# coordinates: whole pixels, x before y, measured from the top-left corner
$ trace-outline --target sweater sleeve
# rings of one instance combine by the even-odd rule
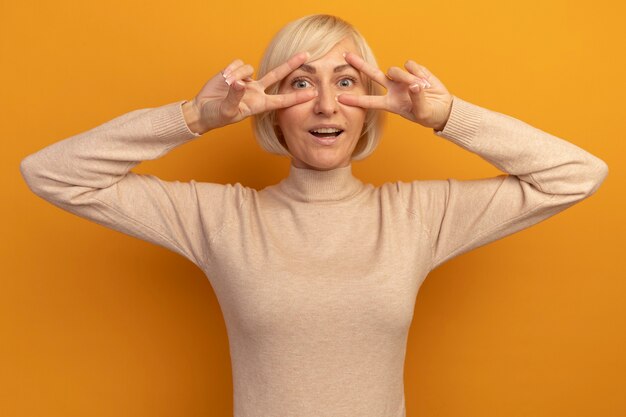
[[[486,109],[454,97],[450,117],[443,131],[434,131],[435,135],[446,139],[479,156],[507,174],[494,177],[472,180],[427,180],[398,185],[398,191],[402,194],[410,213],[421,222],[429,237],[432,250],[431,270],[454,257],[538,223],[595,193],[608,174],[608,167],[605,162],[573,144],[538,129],[510,116]]]
[[[131,169],[142,161],[157,159],[179,145],[189,142],[200,135],[190,131],[184,119],[181,106],[184,100],[159,107],[135,110],[120,116],[92,129],[55,143],[23,159],[20,166],[21,173],[30,189],[37,195],[60,208],[115,230],[167,248],[187,258],[200,267],[204,268],[210,239],[205,232],[219,227],[219,210],[225,210],[224,200],[236,194],[236,187],[208,183],[164,181],[154,176],[132,173]]]

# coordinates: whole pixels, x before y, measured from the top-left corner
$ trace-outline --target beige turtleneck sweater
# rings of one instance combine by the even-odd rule
[[[85,132],[53,144],[23,159],[20,169],[31,191],[61,208],[108,227],[173,250],[195,263],[205,272],[216,293],[225,318],[230,344],[234,386],[234,416],[239,417],[405,417],[403,374],[406,342],[418,289],[429,272],[451,258],[542,221],[593,194],[609,173],[606,163],[578,147],[506,115],[485,109],[455,97],[450,117],[444,131],[434,133],[478,155],[510,175],[474,180],[436,180],[388,183],[378,187],[364,184],[352,175],[350,167],[321,172],[292,167],[286,180],[259,191],[242,186],[195,182],[171,182],[129,171],[141,161],[159,158],[174,148],[196,138],[184,121],[180,102],[133,111]]]

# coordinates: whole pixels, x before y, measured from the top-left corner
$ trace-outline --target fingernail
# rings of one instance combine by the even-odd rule
[[[422,86],[418,83],[416,83],[411,85],[410,84],[409,88],[412,92],[416,93],[420,91],[421,87]]]
[[[225,77],[225,82],[230,86],[232,84],[233,80],[229,77]]]
[[[416,84],[415,82],[414,85],[418,84],[420,87],[421,88],[423,89],[431,87],[430,83],[426,80],[418,76]]]
[[[345,58],[347,56],[347,52],[343,52],[343,57]]]

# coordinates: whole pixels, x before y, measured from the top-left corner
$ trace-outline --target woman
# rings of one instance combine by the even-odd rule
[[[227,326],[232,359],[235,416],[405,416],[403,369],[407,337],[418,289],[429,272],[449,259],[544,220],[594,193],[609,172],[606,163],[576,146],[504,114],[481,108],[450,94],[438,78],[414,61],[381,73],[365,40],[352,26],[333,16],[315,15],[292,22],[277,34],[264,56],[257,81],[253,77],[253,68],[237,60],[213,77],[192,100],[132,111],[90,130],[59,142],[23,159],[21,170],[32,191],[59,207],[106,226],[168,248],[188,258],[206,273],[218,297]],[[279,183],[259,191],[239,185],[169,182],[129,171],[141,161],[155,159],[209,131],[253,115],[255,133],[264,149],[291,157],[290,175]],[[363,184],[351,174],[351,161],[371,154],[379,138],[380,111],[393,112],[432,130],[435,134],[481,156],[507,174],[491,178],[462,181],[454,179],[388,183],[378,187]]]

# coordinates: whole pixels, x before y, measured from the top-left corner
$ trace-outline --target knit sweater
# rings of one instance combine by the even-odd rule
[[[403,374],[407,337],[419,288],[430,271],[450,259],[539,222],[594,194],[609,172],[606,163],[580,148],[507,115],[492,111],[454,97],[450,117],[443,131],[432,132],[478,155],[506,173],[495,177],[472,180],[422,180],[386,183],[378,188],[355,179],[350,166],[329,171],[316,171],[292,167],[286,180],[258,191],[242,185],[170,181],[129,171],[143,160],[155,160],[174,148],[198,137],[185,123],[180,102],[132,111],[87,131],[58,142],[24,158],[19,169],[32,191],[56,206],[100,224],[169,249],[189,259],[205,272],[219,300],[227,328],[232,362],[235,417],[405,417]]]

